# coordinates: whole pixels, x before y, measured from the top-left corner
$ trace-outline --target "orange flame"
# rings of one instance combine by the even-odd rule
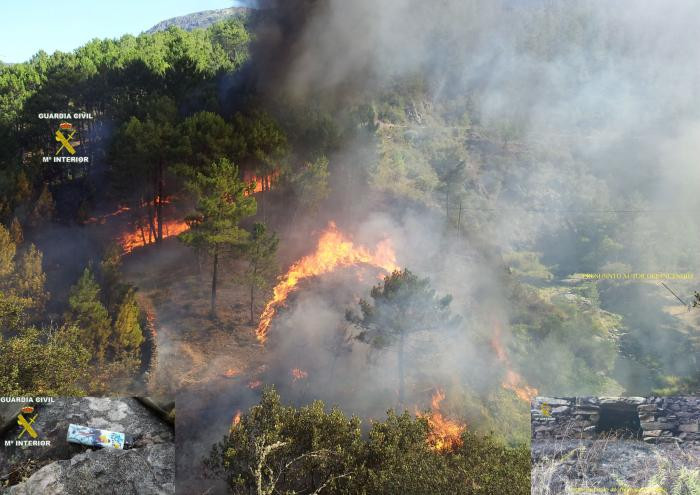
[[[89,224],[96,223],[101,224],[105,224],[108,218],[118,216],[125,212],[130,211],[130,208],[127,206],[119,206],[118,209],[111,213],[106,214],[98,217],[91,217],[84,223]]]
[[[439,452],[446,452],[451,451],[462,445],[462,434],[466,429],[466,424],[445,418],[440,409],[440,404],[445,398],[445,394],[443,390],[437,389],[433,395],[431,401],[431,412],[427,414],[418,412],[417,416],[426,419],[430,429],[427,440],[431,448]]]
[[[234,368],[230,368],[224,372],[223,375],[228,378],[232,378],[240,374],[240,370]]]
[[[158,341],[157,336],[156,317],[153,309],[149,308],[144,312],[146,313],[147,327],[151,334],[154,343]]]
[[[332,221],[320,238],[315,252],[300,259],[291,266],[285,275],[280,278],[273,291],[273,298],[265,305],[256,333],[259,343],[264,344],[266,340],[269,327],[278,307],[282,306],[289,295],[296,287],[301,280],[331,272],[338,268],[365,263],[378,267],[389,273],[397,269],[395,254],[388,238],[378,244],[373,254],[363,246],[356,246],[341,233]]]
[[[509,359],[501,342],[501,327],[499,322],[495,321],[493,327],[492,346],[497,356],[498,360],[502,362],[506,367],[506,374],[502,386],[503,388],[514,391],[521,400],[529,402],[538,395],[538,390],[526,384],[521,376],[512,369]]]
[[[131,253],[135,249],[147,245],[151,243],[151,236],[148,235],[147,229],[142,230],[138,228],[133,231],[124,233],[120,239],[120,244],[125,254]],[[185,221],[175,220],[163,222],[163,238],[175,236],[189,229],[188,225]]]
[[[232,420],[231,429],[232,430],[239,424],[240,424],[242,414],[240,410],[237,410]]]
[[[294,368],[291,370],[291,374],[293,378],[293,382],[300,380],[306,379],[308,376],[308,372],[298,368]]]
[[[249,172],[245,172],[243,179],[245,183],[250,184],[255,181],[255,186],[252,193],[257,193],[262,192],[266,184],[269,189],[275,180],[276,181],[279,175],[279,172],[275,172],[266,176],[258,176],[254,174]]]

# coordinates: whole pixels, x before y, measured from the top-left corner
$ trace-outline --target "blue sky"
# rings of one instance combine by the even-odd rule
[[[236,0],[120,0],[113,2],[102,0],[72,0],[68,1],[48,0],[6,0],[0,8],[3,20],[0,32],[0,61],[16,63],[28,60],[33,54],[42,49],[49,53],[59,50],[64,51],[71,51],[94,38],[117,38],[124,34],[137,34],[166,19],[199,11],[238,6]]]

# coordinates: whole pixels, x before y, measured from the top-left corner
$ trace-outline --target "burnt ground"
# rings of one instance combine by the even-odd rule
[[[211,267],[208,261],[204,261],[200,274],[193,251],[173,238],[164,241],[162,246],[151,245],[138,249],[123,259],[123,273],[128,281],[138,287],[138,297],[143,308],[154,313],[157,336],[157,361],[149,381],[150,394],[175,394],[177,401],[177,493],[197,494],[226,492],[218,481],[204,479],[201,461],[214,443],[224,437],[236,410],[245,410],[258,401],[261,387],[249,388],[250,382],[261,378],[265,353],[255,337],[256,321],[251,325],[247,290],[235,282],[236,267],[227,262],[220,266],[217,296],[217,314],[215,319],[210,317],[210,299]],[[259,297],[256,316],[261,312],[265,299]]]
[[[667,494],[673,493],[692,494],[687,483],[694,483],[696,488],[700,483],[700,445],[687,445],[672,443],[655,445],[636,440],[621,440],[611,437],[595,440],[533,440],[531,445],[532,461],[532,495],[624,493]]]
[[[255,335],[256,324],[250,324],[249,307],[247,303],[247,290],[234,280],[235,267],[220,266],[216,318],[209,317],[210,300],[211,268],[208,262],[204,262],[200,274],[193,252],[173,238],[165,239],[162,246],[152,245],[140,248],[124,258],[123,271],[126,279],[137,287],[140,302],[144,308],[153,312],[157,336],[157,363],[150,379],[150,391],[177,394],[184,387],[212,382],[222,378],[227,380],[240,375],[252,375],[262,363],[262,347],[258,345]],[[256,308],[260,312],[264,301],[261,297]]]

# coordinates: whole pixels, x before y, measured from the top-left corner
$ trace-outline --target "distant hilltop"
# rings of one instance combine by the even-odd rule
[[[199,28],[205,28],[221,20],[248,12],[250,9],[246,7],[234,7],[230,8],[202,11],[168,19],[160,22],[145,32],[150,34],[167,29],[172,26],[178,27],[188,31]]]

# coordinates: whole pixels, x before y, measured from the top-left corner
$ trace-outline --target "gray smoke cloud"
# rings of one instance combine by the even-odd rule
[[[283,247],[298,254],[314,250],[309,232],[316,232],[332,219],[357,243],[371,247],[386,236],[393,240],[399,265],[429,278],[439,293],[453,295],[452,310],[463,317],[457,335],[419,334],[411,344],[410,401],[424,408],[436,386],[462,387],[485,397],[500,386],[505,366],[490,348],[494,322],[514,315],[503,255],[512,250],[539,251],[558,278],[596,266],[589,258],[603,257],[634,272],[700,270],[696,249],[700,236],[697,156],[700,151],[700,32],[697,28],[700,4],[693,1],[653,1],[443,0],[325,0],[262,0],[248,75],[264,97],[328,103],[337,110],[409,81],[421,86],[427,101],[416,104],[440,110],[452,105],[467,108],[473,128],[464,143],[467,174],[461,193],[482,209],[463,211],[463,237],[445,228],[444,207],[433,183],[424,197],[411,201],[362,189],[341,180],[333,184],[335,203],[282,235],[296,245]],[[349,269],[304,282],[272,322],[265,383],[275,383],[287,399],[303,403],[318,397],[354,413],[375,417],[396,403],[395,357],[391,349],[380,353],[353,339],[344,313],[378,281],[373,271]],[[546,379],[562,370],[577,378],[572,363],[580,357],[553,338],[538,347],[541,369],[518,369],[523,375]],[[356,164],[371,173],[378,154],[375,141],[350,140],[329,158],[331,163]],[[618,236],[606,244],[612,254],[581,251],[580,238],[597,234],[586,230],[591,225],[614,225]],[[678,351],[670,337],[642,344],[668,358]],[[433,122],[410,121],[406,127],[419,139],[431,135]],[[630,290],[620,297],[642,314],[641,299]],[[574,388],[540,391],[546,394],[580,395],[588,391]],[[513,134],[511,146],[500,146],[499,133]],[[309,376],[293,381],[292,368],[302,368]],[[503,345],[515,338],[504,324]],[[620,375],[633,377],[635,370],[621,367]],[[661,291],[651,299],[663,306]],[[649,393],[643,380],[637,393]]]
[[[465,252],[445,252],[444,226],[437,215],[408,215],[406,205],[390,205],[391,213],[361,218],[387,203],[372,201],[372,206],[353,211],[358,237],[389,233],[403,249],[402,264],[434,279],[437,288],[453,294],[465,313],[492,311],[505,316],[511,313],[500,282],[501,254],[513,250],[544,251],[545,260],[559,276],[596,267],[594,261],[605,253],[612,265],[635,271],[689,271],[700,268],[697,258],[689,254],[700,239],[696,186],[700,169],[696,166],[700,117],[698,94],[700,86],[700,33],[696,27],[700,5],[690,1],[668,2],[540,1],[420,1],[416,0],[356,1],[269,1],[259,4],[266,11],[252,52],[260,84],[267,93],[305,101],[331,101],[340,108],[417,76],[431,106],[464,100],[478,132],[511,133],[515,142],[509,157],[496,147],[486,148],[487,135],[466,159],[472,170],[465,194],[481,194],[493,211],[464,211],[465,229],[474,229]],[[592,221],[617,227],[608,253],[581,252],[578,239],[595,233],[584,230]],[[367,145],[352,141],[332,158],[350,162],[354,156],[366,158]],[[428,135],[432,122],[408,123],[419,136]],[[341,191],[347,197],[368,198],[366,190]],[[426,201],[432,208],[441,206],[435,191]]]

